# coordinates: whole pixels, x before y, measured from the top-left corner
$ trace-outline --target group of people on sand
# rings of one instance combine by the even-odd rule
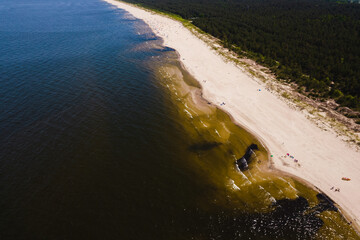
[[[294,159],[294,162],[297,163],[298,163],[298,160],[293,157],[295,156],[293,156],[288,153],[284,156],[287,157],[291,157],[289,158]]]
[[[336,188],[334,189],[334,186],[330,188],[330,190],[334,190],[335,192],[340,192],[340,188]]]
[[[334,186],[330,188],[330,190],[334,190],[335,192],[340,192],[340,188],[336,188],[334,189]],[[345,181],[350,181],[351,179],[347,177],[342,177],[342,180]]]

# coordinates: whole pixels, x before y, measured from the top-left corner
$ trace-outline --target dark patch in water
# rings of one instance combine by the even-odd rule
[[[207,223],[209,235],[215,239],[215,236],[221,236],[221,239],[276,239],[314,239],[317,233],[324,223],[317,215],[326,208],[322,208],[323,204],[323,200],[316,206],[312,208],[309,205],[308,201],[303,197],[299,197],[295,199],[282,199],[274,203],[272,212],[266,213],[249,213],[239,210],[233,210],[225,211],[215,217],[207,218],[207,213],[204,212],[201,220]],[[324,199],[329,197],[321,194],[318,198]],[[199,232],[198,228],[194,226],[193,232]],[[217,214],[212,214],[213,216]]]
[[[314,236],[319,229],[323,226],[323,222],[311,209],[307,200],[303,197],[299,197],[293,200],[287,199],[283,199],[276,202],[274,211],[268,214],[262,215],[261,219],[262,221],[261,226],[267,234],[271,234],[275,239],[283,238],[292,239],[297,239],[300,235],[304,239],[308,239]]]
[[[265,234],[274,238],[272,239],[298,239],[300,235],[304,239],[312,239],[318,230],[322,227],[324,223],[318,215],[320,213],[327,210],[337,211],[333,201],[327,196],[321,193],[316,195],[319,200],[319,204],[311,209],[308,202],[304,197],[299,197],[295,199],[283,199],[279,200],[274,204],[275,210],[268,214],[262,214],[259,218],[260,221],[256,221],[254,225],[263,229]]]
[[[315,210],[322,212],[323,211],[329,210],[332,211],[338,211],[338,208],[333,204],[335,204],[333,200],[326,195],[322,193],[318,193],[317,196],[318,201],[319,199],[319,204],[315,207],[319,208]]]
[[[263,215],[262,218],[263,223],[261,225],[262,228],[268,229],[269,233],[270,233],[278,238],[296,239],[294,238],[301,236],[305,239],[309,239],[315,236],[316,232],[322,227],[324,223],[317,214],[327,210],[338,211],[333,202],[327,195],[320,193],[316,195],[319,201],[318,205],[312,208],[309,205],[308,201],[303,197],[299,197],[293,200],[289,199],[278,200],[274,205],[276,210],[268,214]]]
[[[210,150],[222,144],[223,143],[215,142],[204,142],[200,143],[194,144],[189,147],[189,150],[193,152],[204,151]]]
[[[258,150],[258,146],[255,144],[251,144],[247,149],[245,154],[241,158],[236,161],[236,164],[241,171],[247,170],[249,168],[248,165],[250,163],[251,159],[251,157],[254,152],[253,150]]]

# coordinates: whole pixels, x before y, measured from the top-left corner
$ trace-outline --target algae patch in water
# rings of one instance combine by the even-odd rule
[[[327,201],[330,207],[324,207],[321,196],[315,191],[289,177],[273,173],[268,170],[268,153],[262,144],[254,137],[242,128],[234,124],[229,116],[224,112],[202,98],[201,90],[196,82],[178,63],[174,62],[160,65],[158,69],[158,78],[163,86],[167,89],[173,104],[182,123],[183,130],[187,133],[189,140],[187,148],[189,152],[191,166],[208,184],[212,190],[208,192],[204,198],[199,200],[202,210],[211,212],[214,206],[221,206],[228,215],[233,217],[228,225],[244,224],[244,218],[237,218],[238,214],[251,216],[253,229],[264,235],[277,237],[304,236],[304,238],[335,239],[340,236],[349,239],[358,239],[356,233],[337,210],[331,206],[331,201]],[[241,171],[235,166],[235,161],[245,154],[246,149],[252,144],[256,144],[259,148],[251,158],[248,171]],[[333,234],[336,228],[336,235]]]

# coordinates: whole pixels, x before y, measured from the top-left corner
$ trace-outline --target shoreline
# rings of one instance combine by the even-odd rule
[[[163,39],[163,45],[176,49],[180,62],[184,67],[201,85],[203,98],[228,114],[234,122],[256,137],[274,158],[269,157],[269,171],[278,172],[296,179],[326,194],[340,207],[342,215],[359,231],[360,226],[360,193],[357,186],[360,186],[360,163],[355,162],[360,160],[360,152],[350,147],[338,138],[334,132],[321,129],[312,122],[302,113],[291,108],[274,94],[266,90],[266,85],[251,78],[232,62],[225,61],[224,57],[220,56],[205,43],[178,22],[169,18],[140,9],[129,4],[113,0],[103,0],[109,3],[123,9],[148,24],[155,34]],[[283,157],[287,153],[294,155],[298,162],[297,164],[288,157]],[[351,178],[350,182],[342,181],[342,176]],[[340,188],[341,192],[334,192],[331,187]],[[220,105],[223,101],[227,105]]]

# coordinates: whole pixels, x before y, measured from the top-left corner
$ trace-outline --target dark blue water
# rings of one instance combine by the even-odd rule
[[[145,66],[149,59],[159,57],[162,52],[144,45],[160,43],[142,22],[133,19],[124,12],[98,0],[38,0],[14,1],[0,0],[0,7],[0,212],[0,239],[118,239],[122,237],[129,239],[147,236],[151,238],[162,232],[171,232],[171,226],[161,226],[173,218],[166,213],[160,215],[161,205],[170,206],[173,197],[166,197],[166,193],[182,196],[187,189],[172,191],[173,186],[179,185],[177,177],[182,181],[188,181],[175,161],[180,160],[176,155],[176,146],[168,142],[169,137],[181,142],[180,128],[168,116],[171,112],[151,70]],[[178,204],[175,208],[183,210]]]

